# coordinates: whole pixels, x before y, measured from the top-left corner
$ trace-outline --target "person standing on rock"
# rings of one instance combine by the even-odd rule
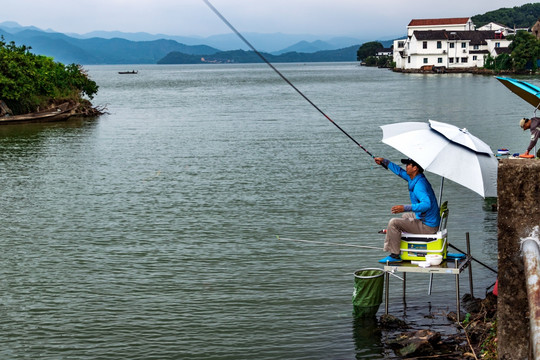
[[[530,129],[531,135],[531,140],[527,149],[524,155],[529,155],[529,153],[535,146],[540,136],[540,118],[534,117],[530,119],[526,118],[521,119],[519,124],[521,128],[525,131]],[[537,152],[537,157],[540,157],[538,153]]]
[[[436,197],[431,185],[423,173],[423,168],[412,159],[402,159],[401,162],[406,165],[406,170],[384,158],[376,157],[374,159],[376,163],[390,170],[395,174],[408,182],[408,187],[411,203],[410,205],[396,205],[391,208],[392,214],[404,213],[401,218],[392,218],[388,224],[384,246],[384,251],[390,252],[390,255],[380,260],[379,263],[396,262],[401,262],[401,253],[400,249],[401,239],[401,233],[405,232],[419,234],[433,234],[437,232],[440,221],[440,213]]]

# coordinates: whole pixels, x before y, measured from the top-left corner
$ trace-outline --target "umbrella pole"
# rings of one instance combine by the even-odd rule
[[[444,182],[444,177],[441,177],[441,181],[439,197],[439,206],[442,202],[442,197]]]

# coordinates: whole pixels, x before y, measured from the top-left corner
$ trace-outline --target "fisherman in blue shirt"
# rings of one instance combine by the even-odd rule
[[[412,159],[402,159],[401,162],[406,165],[406,170],[384,158],[376,157],[374,159],[376,163],[388,169],[408,182],[408,186],[411,203],[410,205],[396,205],[391,208],[393,214],[403,213],[402,218],[392,218],[388,224],[384,246],[384,251],[390,252],[390,255],[380,260],[381,263],[394,262],[401,262],[400,250],[401,234],[403,232],[418,234],[433,234],[437,232],[440,221],[440,212],[434,192],[431,185],[423,173],[423,168]]]

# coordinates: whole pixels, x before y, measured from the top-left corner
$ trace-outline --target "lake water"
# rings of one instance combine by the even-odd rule
[[[93,119],[74,119],[65,123],[0,127],[0,180],[3,185],[0,269],[0,359],[376,359],[393,357],[382,345],[383,337],[352,318],[353,271],[366,267],[378,267],[377,260],[385,255],[381,250],[319,245],[279,240],[275,237],[382,247],[383,237],[376,232],[386,226],[392,205],[409,202],[405,183],[377,165],[265,65],[137,66],[138,75],[119,75],[117,71],[132,69],[118,66],[90,66],[85,68],[101,88],[93,105],[107,105],[109,114]],[[530,136],[518,127],[519,118],[533,116],[531,107],[490,76],[401,74],[344,63],[324,64],[281,64],[277,66],[301,91],[372,153],[398,161],[403,156],[382,142],[381,125],[397,122],[437,120],[465,127],[495,149],[505,146],[513,152],[524,152]],[[479,195],[447,180],[443,198],[449,201],[449,240],[464,250],[466,232],[470,233],[473,256],[495,268],[497,259],[496,213],[491,212]],[[454,277],[437,277],[431,297],[427,295],[427,276],[408,276],[407,308],[402,305],[400,280],[391,279],[390,313],[418,326],[428,325],[450,331],[444,316],[427,319],[425,314],[455,311]],[[492,273],[473,262],[475,295],[482,296],[495,279]],[[427,173],[438,194],[440,177]],[[462,293],[468,292],[467,276],[462,276]]]

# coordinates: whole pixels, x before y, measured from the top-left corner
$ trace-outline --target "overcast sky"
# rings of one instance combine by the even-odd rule
[[[414,18],[468,17],[505,7],[519,6],[531,2],[522,0],[465,0],[443,1],[421,0],[238,0],[209,0],[240,32],[330,35],[379,38],[404,35],[408,21]],[[206,36],[231,32],[205,4],[202,0],[57,0],[50,1],[36,0],[4,0],[1,5],[0,22],[14,21],[24,26],[32,25],[42,29],[51,29],[65,33],[85,33],[97,30],[132,32],[145,32],[153,34],[196,36]]]

